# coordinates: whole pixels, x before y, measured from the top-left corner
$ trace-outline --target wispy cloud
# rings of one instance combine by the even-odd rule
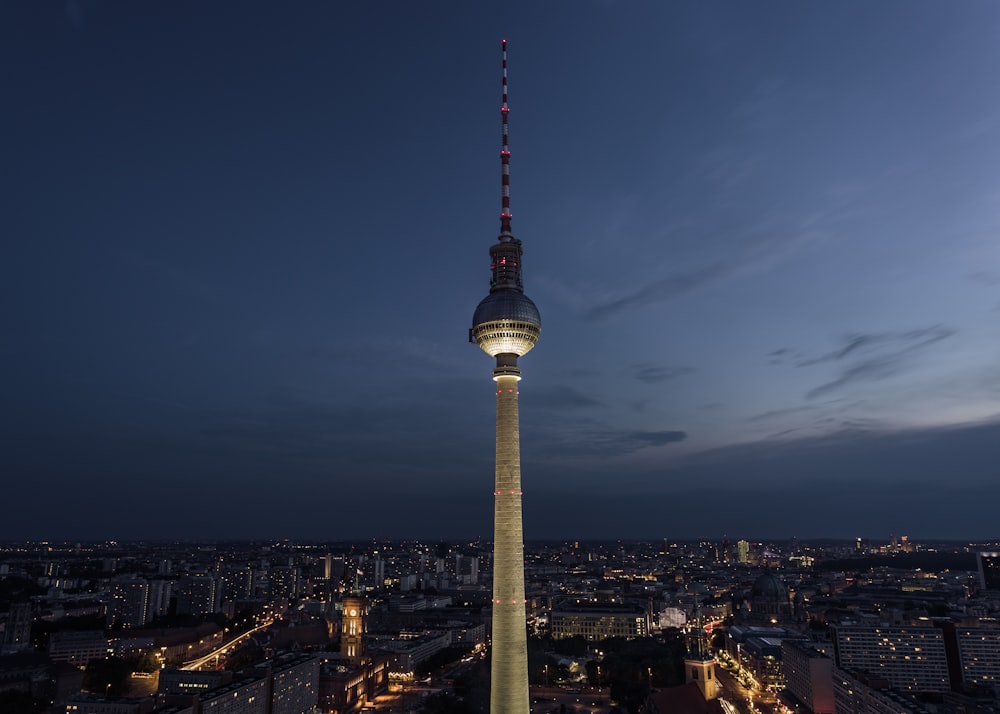
[[[994,271],[984,270],[980,270],[969,274],[968,276],[971,281],[987,287],[992,287],[1000,285],[1000,274]]]
[[[588,319],[595,321],[606,319],[627,309],[670,300],[717,280],[733,272],[737,266],[731,262],[723,260],[687,273],[679,273],[648,284],[623,296],[592,307],[587,314]]]
[[[642,382],[649,384],[661,383],[670,380],[696,372],[695,368],[686,366],[676,366],[660,365],[652,363],[638,363],[630,367],[630,373],[632,377]]]
[[[954,330],[940,325],[902,332],[890,332],[850,335],[845,338],[842,346],[834,350],[814,358],[801,358],[795,366],[803,367],[828,362],[838,361],[850,356],[860,354],[868,354],[888,347],[892,353],[901,353],[924,347],[954,335]]]
[[[802,359],[802,354],[790,348],[783,347],[772,351],[766,355],[770,364],[783,364],[789,361],[796,362]]]
[[[806,399],[813,399],[855,382],[866,382],[879,381],[893,376],[899,373],[901,369],[901,355],[893,354],[870,359],[847,368],[835,379],[819,386],[806,393]]]
[[[747,271],[760,269],[769,265],[775,260],[795,251],[818,236],[818,226],[836,217],[823,213],[794,221],[774,216],[764,216],[756,225],[740,230],[739,240],[725,239],[724,257],[706,262],[700,266],[673,273],[592,305],[584,314],[590,321],[601,321],[631,309],[672,300],[706,286]]]
[[[584,408],[592,408],[604,406],[601,402],[577,390],[567,386],[554,386],[533,390],[531,399],[535,400],[541,408],[557,410]]]
[[[532,435],[531,439],[524,440],[522,447],[528,452],[535,452],[537,456],[547,460],[609,459],[633,453],[646,448],[663,446],[684,441],[688,433],[678,430],[636,430],[616,428],[594,420],[578,420],[554,425],[537,423],[528,430]]]
[[[940,325],[906,331],[890,331],[879,333],[856,334],[847,336],[840,347],[815,357],[796,356],[793,364],[798,367],[807,367],[828,363],[845,363],[839,374],[833,379],[818,386],[806,393],[806,399],[813,399],[855,383],[880,381],[896,375],[905,369],[914,353],[955,334],[956,330]]]
[[[801,406],[772,410],[752,415],[745,419],[746,422],[751,423],[767,421],[805,412],[815,411],[818,407],[809,405],[811,406]]]
[[[341,364],[348,364],[364,369],[382,366],[397,371],[401,369],[419,371],[431,370],[438,375],[459,373],[468,364],[461,358],[460,348],[412,335],[362,337],[346,342],[338,336],[324,335],[314,339],[305,349],[309,357]],[[285,334],[277,333],[270,338],[276,342],[285,338]]]

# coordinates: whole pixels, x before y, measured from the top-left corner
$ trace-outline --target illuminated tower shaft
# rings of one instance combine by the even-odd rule
[[[495,508],[494,519],[494,561],[492,643],[491,714],[527,713],[529,705],[524,580],[524,549],[523,545],[518,400],[518,375],[507,373],[495,376],[497,386]]]
[[[502,194],[501,231],[497,242],[490,247],[491,269],[490,292],[476,307],[469,339],[497,361],[492,376],[496,384],[496,452],[492,624],[491,714],[529,714],[529,704],[524,577],[518,401],[518,383],[521,379],[517,359],[533,348],[541,332],[540,317],[535,304],[524,294],[521,276],[521,242],[512,235],[510,227],[508,121],[506,64],[506,41],[502,45],[503,68],[502,121]]]

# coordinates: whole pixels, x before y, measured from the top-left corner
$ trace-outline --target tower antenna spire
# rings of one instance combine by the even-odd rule
[[[508,142],[508,115],[509,111],[508,102],[507,71],[506,38],[501,41],[502,57],[502,102],[501,106],[502,126],[502,144],[501,157],[502,179],[502,212],[500,217],[501,221],[501,235],[511,235],[511,220],[509,186],[510,181],[509,164],[510,154]]]

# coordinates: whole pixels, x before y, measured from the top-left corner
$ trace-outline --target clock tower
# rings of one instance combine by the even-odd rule
[[[365,634],[367,626],[367,601],[360,597],[348,597],[343,599],[343,607],[341,623],[341,656],[355,664],[361,665],[365,660]]]

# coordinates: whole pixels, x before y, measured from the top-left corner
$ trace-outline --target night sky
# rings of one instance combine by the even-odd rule
[[[542,312],[543,336],[521,363],[521,427],[526,538],[853,537],[996,538],[1000,460],[1000,4],[991,0],[592,2],[14,2],[0,2],[0,169],[2,431],[0,539],[257,538],[492,538],[494,399],[491,359],[466,341],[474,307],[488,292],[489,249],[500,229],[500,38],[508,39],[513,232],[523,241],[525,290]]]

